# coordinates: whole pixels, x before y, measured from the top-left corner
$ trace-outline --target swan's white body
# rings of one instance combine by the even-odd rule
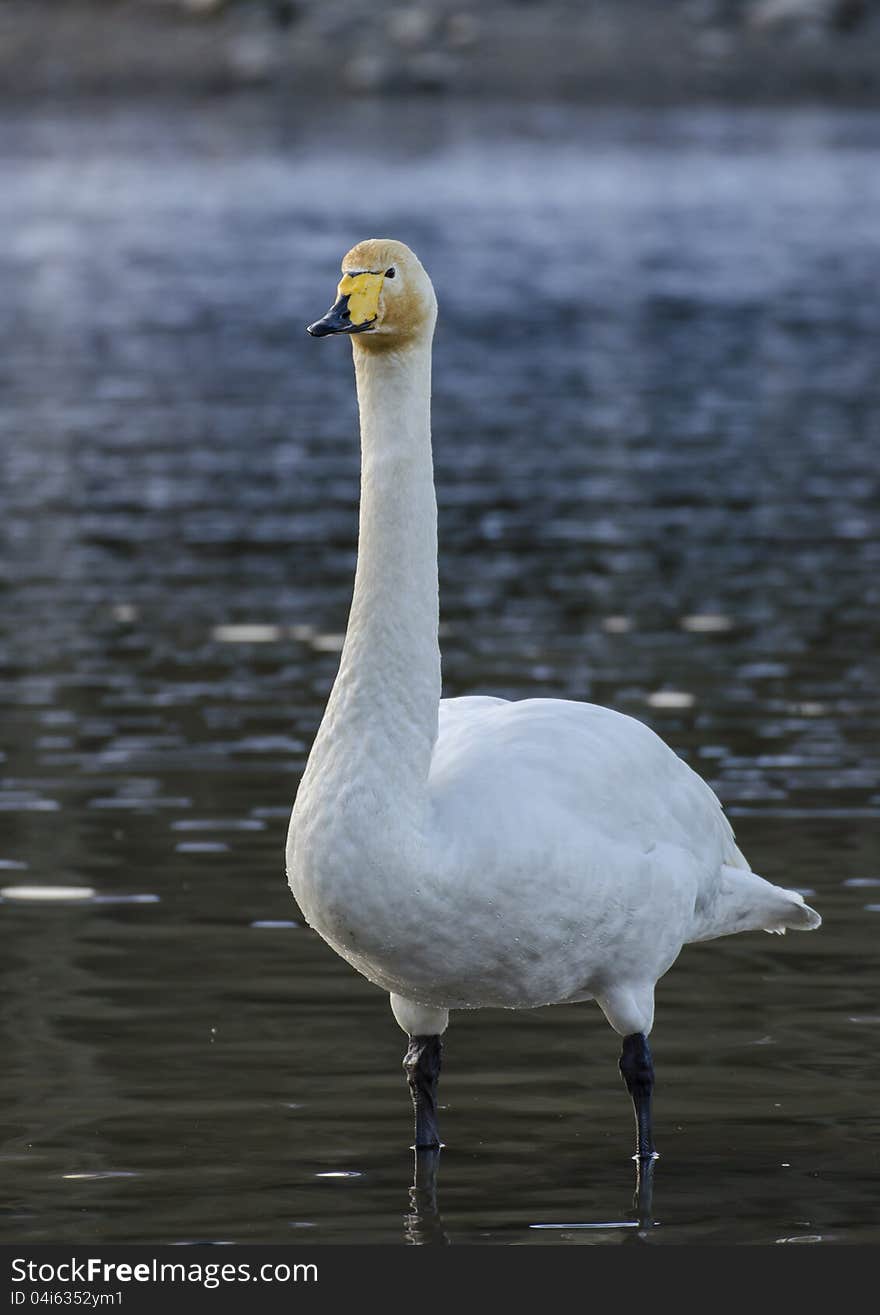
[[[410,252],[407,276],[424,279],[425,328],[387,349],[353,338],[362,435],[362,490],[358,563],[351,614],[337,678],[298,793],[288,840],[288,871],[292,889],[309,924],[365,977],[391,993],[396,1018],[410,1034],[443,1032],[449,1009],[497,1006],[520,1008],[595,998],[621,1035],[651,1031],[654,984],[675,960],[683,944],[752,929],[810,928],[820,920],[798,894],[772,885],[750,871],[711,789],[643,723],[602,707],[562,700],[440,699],[436,517],[430,438],[430,367],[434,304],[427,277]]]

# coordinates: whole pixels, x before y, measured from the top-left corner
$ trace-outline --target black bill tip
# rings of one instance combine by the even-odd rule
[[[336,334],[352,334],[367,331],[372,327],[375,318],[358,325],[353,324],[350,319],[349,302],[349,295],[343,295],[321,319],[307,326],[307,333],[313,337],[321,337]]]
[[[307,333],[313,337],[320,337],[327,336],[333,333],[342,331],[341,330],[330,326],[327,322],[327,317],[326,317],[307,326]]]

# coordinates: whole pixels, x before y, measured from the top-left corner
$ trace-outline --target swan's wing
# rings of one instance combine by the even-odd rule
[[[447,908],[464,935],[484,943],[490,927],[524,974],[521,959],[532,965],[532,1001],[582,997],[586,982],[594,995],[604,981],[653,982],[671,965],[693,928],[695,908],[700,895],[712,899],[734,841],[713,792],[647,727],[631,718],[594,705],[536,698],[519,702],[469,701],[443,720],[429,775],[433,853],[442,856],[434,878],[441,893],[437,904]],[[541,965],[553,965],[553,995],[545,971]]]
[[[565,906],[580,901],[596,917],[610,909],[622,928],[628,918],[646,924],[653,938],[706,939],[748,928],[817,927],[819,919],[796,892],[781,890],[751,871],[713,790],[650,729],[634,718],[594,705],[563,700],[534,699],[517,702],[475,697],[448,701],[432,762],[428,785],[438,840],[448,845],[450,864],[470,873],[474,888],[485,879],[487,892],[501,884],[510,908],[512,888],[521,887],[524,908],[535,903],[528,883],[536,884],[539,900],[557,904],[557,920],[565,922]]]
[[[714,793],[650,728],[633,718],[596,705],[565,700],[533,699],[516,702],[477,697],[442,701],[439,734],[430,774],[431,799],[441,818],[470,819],[473,832],[499,834],[499,828],[511,827],[511,839],[526,830],[532,835],[564,826],[568,834],[589,840],[638,845],[643,850],[662,842],[678,844],[719,865],[748,866],[735,844],[733,832]]]
[[[463,696],[461,697],[442,699],[439,705],[439,732],[438,739],[447,744],[452,744],[457,732],[464,731],[467,735],[467,726],[483,712],[493,708],[506,706],[509,701],[498,697],[488,696]]]

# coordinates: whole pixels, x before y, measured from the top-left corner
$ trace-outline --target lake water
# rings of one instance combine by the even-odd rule
[[[880,807],[878,682],[880,357],[880,119],[819,111],[636,113],[395,103],[335,106],[329,118],[249,99],[192,106],[13,109],[0,122],[0,422],[2,454],[0,886],[91,887],[87,899],[1,902],[0,1240],[7,1241],[341,1241],[539,1244],[880,1241],[880,1133],[876,1113],[876,1056],[880,1035]],[[648,721],[716,788],[757,871],[806,892],[826,921],[817,935],[748,935],[689,948],[657,990],[654,1227],[634,1228],[631,1109],[617,1072],[618,1041],[595,1006],[454,1015],[446,1044],[438,1205],[411,1197],[410,1109],[400,1066],[405,1041],[381,996],[304,927],[285,885],[283,852],[289,806],[338,661],[355,563],[358,474],[354,390],[347,344],[309,341],[303,328],[330,305],[343,252],[374,233],[403,238],[420,252],[439,290],[434,418],[446,693],[559,694],[605,703]]]

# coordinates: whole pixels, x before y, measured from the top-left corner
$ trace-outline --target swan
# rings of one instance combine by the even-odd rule
[[[619,1068],[634,1105],[637,1161],[655,1158],[651,1111],[654,1071],[650,1045],[655,985],[685,945],[747,930],[815,929],[822,921],[797,892],[774,886],[752,871],[713,792],[652,730],[634,718],[603,707],[563,699],[441,698],[438,610],[437,520],[430,432],[431,355],[437,305],[432,283],[415,253],[397,240],[368,238],[347,252],[333,308],[307,329],[313,337],[351,337],[360,417],[362,459],[358,554],[352,602],[339,668],[293,807],[286,851],[289,885],[308,924],[354,968],[389,994],[393,1015],[409,1039],[404,1065],[414,1107],[416,1148],[438,1148],[437,1093],[442,1043],[451,1010],[497,1007],[517,1009],[594,999],[622,1041]]]

